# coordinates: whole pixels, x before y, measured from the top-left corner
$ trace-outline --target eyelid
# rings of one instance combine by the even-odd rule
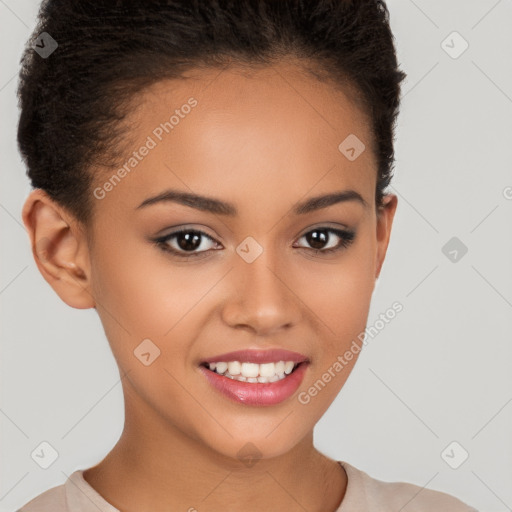
[[[321,223],[322,222],[310,226],[301,232],[296,238],[297,239],[312,231],[316,229],[326,229],[331,230],[337,231],[335,230],[350,232],[355,231],[346,224],[338,223],[331,223],[327,222]]]
[[[180,232],[186,231],[190,231],[199,232],[213,239],[217,239],[218,237],[208,232],[209,228],[200,224],[179,224],[181,225],[170,226],[158,232],[163,234],[158,234],[154,237],[161,239]]]

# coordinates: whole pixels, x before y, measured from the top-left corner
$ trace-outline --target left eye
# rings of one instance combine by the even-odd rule
[[[329,253],[337,251],[347,247],[352,243],[355,237],[355,233],[352,231],[334,228],[320,227],[321,228],[316,228],[302,235],[299,239],[306,238],[307,242],[315,253]],[[331,243],[331,234],[334,234],[340,240],[336,243],[334,238],[334,244]],[[331,245],[327,247],[324,247],[325,244]]]
[[[199,256],[211,249],[218,250],[221,244],[202,231],[190,229],[181,229],[181,230],[168,234],[153,241],[163,250],[179,257],[187,258],[192,257]],[[315,254],[319,253],[323,254],[335,252],[347,247],[352,243],[355,237],[355,232],[347,230],[323,227],[313,229],[301,236],[298,240],[305,238],[310,247],[298,247],[312,250]],[[334,234],[334,240],[331,242],[332,234]],[[208,248],[208,242],[212,245]],[[336,237],[340,240],[336,242]]]

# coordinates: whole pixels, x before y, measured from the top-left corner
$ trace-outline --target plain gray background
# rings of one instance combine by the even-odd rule
[[[408,74],[397,129],[395,178],[391,190],[400,198],[387,257],[373,299],[368,326],[398,300],[405,309],[368,341],[351,377],[316,429],[316,446],[334,459],[345,460],[379,480],[406,481],[453,494],[484,512],[512,511],[512,269],[512,2],[508,0],[389,0],[388,5],[401,68]],[[0,76],[2,181],[0,190],[1,256],[0,294],[1,306],[0,512],[11,512],[46,489],[62,483],[73,470],[93,466],[111,449],[121,432],[123,421],[122,392],[117,368],[95,310],[74,310],[62,302],[40,275],[34,263],[20,213],[30,187],[16,147],[17,103],[15,95],[21,50],[34,25],[39,2],[34,0],[0,0],[2,67]],[[60,455],[48,469],[42,469],[30,456],[43,440],[51,444]],[[468,253],[454,259],[453,247],[443,248],[452,239]],[[457,465],[466,451],[470,457],[455,470],[447,464]]]

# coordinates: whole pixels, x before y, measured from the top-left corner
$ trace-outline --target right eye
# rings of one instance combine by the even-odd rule
[[[188,228],[184,228],[154,240],[158,247],[164,251],[169,252],[179,257],[188,258],[198,256],[208,251],[208,241],[213,243],[214,246],[220,244],[207,234],[201,231]]]

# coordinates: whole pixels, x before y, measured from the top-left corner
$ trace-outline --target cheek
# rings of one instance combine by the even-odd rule
[[[182,377],[190,363],[188,358],[191,340],[196,338],[201,325],[200,316],[204,310],[205,296],[219,278],[210,266],[175,264],[153,244],[132,244],[128,242],[100,248],[94,256],[94,295],[97,302],[97,308],[106,334],[117,362],[125,370],[134,369],[138,372],[142,370],[140,362],[134,356],[134,352],[142,351],[144,346],[158,354],[153,366],[171,368]],[[122,255],[118,249],[122,244]]]
[[[320,320],[317,340],[318,346],[311,367],[310,378],[297,398],[301,407],[318,421],[336,397],[349,377],[360,355],[374,284],[374,279],[371,252],[355,252],[337,265],[333,265],[328,275],[311,282],[307,289],[307,304]]]
[[[303,279],[300,295],[305,298],[306,303],[321,321],[324,330],[338,350],[341,342],[348,342],[365,328],[375,281],[371,243],[361,243],[358,248],[351,249],[336,263],[322,265],[314,264],[303,274],[308,276]]]
[[[143,335],[161,337],[171,329],[187,312],[194,304],[198,303],[206,288],[204,276],[173,264],[160,250],[149,243],[137,244],[127,242],[121,254],[116,246],[104,246],[94,256],[95,263],[93,270],[95,298],[109,311],[114,318],[106,319],[108,323],[117,320],[131,326],[133,331]]]

